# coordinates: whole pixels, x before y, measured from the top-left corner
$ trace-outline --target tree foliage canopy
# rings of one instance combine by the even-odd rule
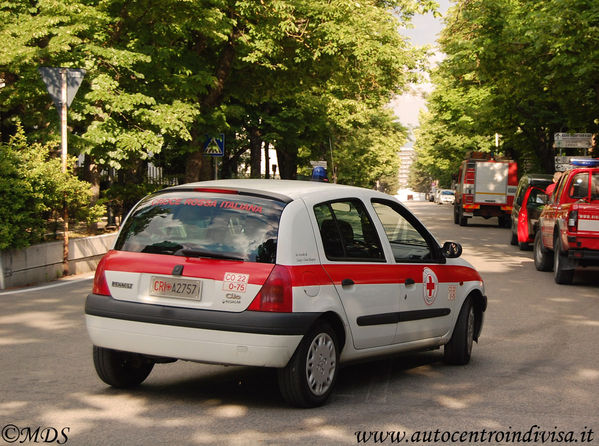
[[[424,118],[416,144],[419,157],[418,164],[421,174],[447,181],[467,151],[475,149],[489,152],[496,151],[494,134],[501,135],[499,151],[519,161],[523,170],[553,171],[553,136],[554,132],[582,132],[597,133],[599,122],[599,3],[593,0],[547,0],[540,2],[521,0],[458,0],[450,10],[439,43],[446,56],[432,75],[436,90],[430,95],[428,103],[429,112]]]
[[[20,116],[29,137],[39,141],[57,139],[57,118],[37,72],[38,66],[64,66],[86,69],[87,75],[68,116],[73,130],[71,152],[87,154],[98,166],[133,170],[141,161],[160,154],[156,161],[167,164],[184,159],[187,180],[203,179],[212,172],[201,152],[206,135],[224,133],[228,136],[222,172],[232,172],[241,155],[269,143],[277,149],[282,177],[294,177],[298,165],[330,154],[329,142],[333,141],[333,158],[356,158],[356,164],[339,162],[341,180],[372,187],[378,176],[390,174],[393,156],[405,139],[405,131],[385,108],[392,96],[401,93],[422,63],[425,52],[412,48],[398,30],[407,25],[414,14],[432,10],[438,5],[432,0],[204,0],[127,1],[123,0],[8,0],[0,8],[0,70],[7,84],[0,94],[4,135],[14,133],[11,124]],[[343,169],[361,166],[363,174]]]
[[[65,205],[70,214],[80,221],[93,221],[105,213],[102,205],[89,206],[90,191],[88,183],[78,179],[72,172],[72,162],[67,172],[62,172],[61,159],[53,155],[54,150],[51,146],[38,144],[28,144],[23,131],[19,126],[16,134],[12,137],[9,143],[0,143],[0,220],[0,250],[24,247],[44,240],[45,235],[50,231],[50,222],[57,219]]]

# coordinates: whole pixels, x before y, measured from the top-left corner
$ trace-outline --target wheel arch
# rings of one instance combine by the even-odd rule
[[[318,323],[323,321],[328,323],[334,331],[337,337],[337,340],[339,344],[339,355],[344,348],[346,341],[347,337],[343,321],[340,316],[336,313],[332,311],[327,311],[320,316],[312,325],[311,328]]]
[[[484,313],[487,307],[487,299],[480,290],[476,289],[470,292],[468,296],[471,300],[472,304],[474,308],[475,320],[474,340],[478,342],[479,337],[482,330],[483,321],[484,317]]]

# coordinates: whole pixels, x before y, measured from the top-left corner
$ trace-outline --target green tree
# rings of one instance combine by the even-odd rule
[[[552,171],[555,152],[553,148],[553,133],[566,131],[596,133],[599,129],[599,68],[596,31],[599,27],[599,4],[591,0],[550,0],[539,2],[520,0],[459,0],[450,10],[440,40],[441,47],[448,57],[439,66],[434,79],[437,89],[429,99],[430,119],[425,123],[418,142],[421,159],[418,166],[436,177],[447,176],[455,167],[455,160],[472,146],[479,150],[494,151],[489,143],[496,132],[501,135],[501,152],[519,162],[521,171],[534,170]],[[445,139],[446,149],[437,143]],[[437,132],[437,136],[430,136],[431,131]]]
[[[330,136],[351,157],[355,130],[368,133],[368,125],[378,125],[383,107],[393,95],[402,92],[423,59],[423,51],[412,49],[398,31],[416,13],[433,9],[437,4],[430,0],[367,0],[358,2],[347,0],[270,0],[258,3],[252,0],[163,0],[158,8],[152,1],[96,0],[40,0],[27,4],[14,0],[2,4],[0,36],[5,44],[0,50],[0,71],[8,82],[0,94],[3,121],[9,135],[14,120],[23,114],[26,131],[43,141],[57,140],[57,117],[36,71],[40,65],[82,67],[88,72],[69,116],[73,131],[71,151],[88,155],[93,182],[97,184],[99,169],[106,167],[134,170],[153,156],[164,162],[185,157],[186,181],[209,177],[212,173],[209,160],[200,153],[207,134],[226,133],[229,143],[223,165],[229,171],[245,150],[259,150],[262,142],[273,144],[279,152],[282,176],[294,177],[298,163],[307,161],[298,155],[300,148],[319,153]],[[368,171],[383,171],[387,157],[367,157],[372,166]],[[358,114],[371,114],[369,118],[360,117],[357,129],[337,120]],[[365,144],[380,154],[378,138],[362,138],[359,151]],[[392,132],[396,145],[401,143],[397,125]],[[160,157],[160,151],[173,152]],[[382,128],[372,127],[373,134]]]
[[[24,247],[44,240],[45,236],[50,230],[51,221],[57,219],[62,209],[66,205],[70,215],[74,220],[92,222],[98,220],[106,210],[100,205],[90,206],[90,191],[88,183],[78,180],[72,171],[72,160],[67,172],[63,173],[60,158],[54,156],[52,147],[48,145],[28,144],[22,128],[18,127],[17,132],[8,143],[0,143],[0,204],[0,250]]]

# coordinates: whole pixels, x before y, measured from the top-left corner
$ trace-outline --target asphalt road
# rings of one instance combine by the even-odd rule
[[[531,254],[509,245],[509,230],[498,228],[494,220],[472,219],[467,227],[454,226],[450,207],[427,203],[410,203],[411,208],[441,241],[454,240],[464,244],[464,257],[476,266],[486,283],[489,305],[481,339],[474,348],[472,360],[468,366],[453,367],[442,364],[442,350],[407,355],[347,366],[341,370],[336,390],[326,406],[306,411],[287,407],[279,395],[273,370],[214,366],[182,362],[157,366],[143,385],[133,391],[114,390],[104,385],[96,376],[91,359],[91,344],[86,334],[83,316],[84,298],[91,288],[91,278],[55,282],[49,287],[0,292],[0,426],[2,433],[1,443],[29,444],[36,443],[80,445],[185,445],[390,444],[405,432],[404,444],[559,444],[558,439],[599,445],[599,269],[578,272],[573,286],[555,285],[551,274],[535,271]]]

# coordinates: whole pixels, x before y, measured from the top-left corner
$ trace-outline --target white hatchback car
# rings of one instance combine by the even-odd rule
[[[381,355],[444,347],[444,360],[451,364],[466,364],[470,358],[473,341],[478,340],[487,303],[483,282],[476,270],[460,257],[461,245],[449,241],[441,247],[426,227],[393,197],[367,189],[316,182],[273,180],[219,180],[172,187],[142,199],[125,219],[113,249],[106,254],[97,267],[92,293],[87,297],[85,309],[87,328],[93,344],[94,365],[100,378],[109,385],[122,388],[141,384],[156,364],[180,359],[207,363],[278,368],[279,386],[283,397],[294,406],[309,407],[324,404],[334,387],[340,363]]]

